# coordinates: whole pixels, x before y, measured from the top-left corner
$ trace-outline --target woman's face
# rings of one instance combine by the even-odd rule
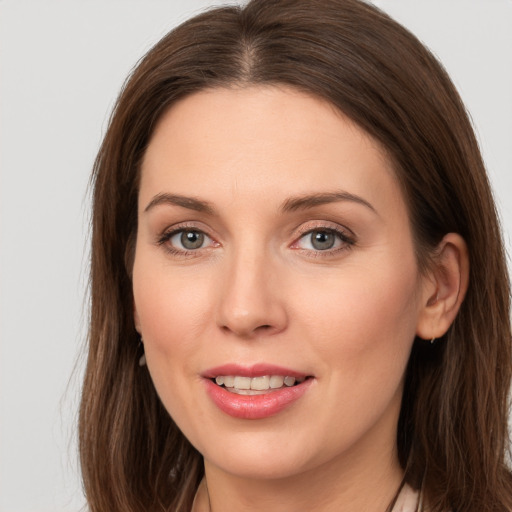
[[[416,263],[407,209],[388,157],[375,141],[326,102],[286,88],[254,87],[242,89],[216,89],[195,94],[174,105],[160,120],[143,160],[140,186],[137,241],[133,275],[136,326],[143,337],[148,367],[160,398],[175,422],[211,467],[237,475],[271,477],[288,476],[324,465],[343,465],[355,460],[373,464],[377,456],[396,460],[395,438],[405,369],[425,301],[425,288]]]

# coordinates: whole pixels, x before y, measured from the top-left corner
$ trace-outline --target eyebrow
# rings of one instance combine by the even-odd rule
[[[173,205],[208,214],[213,216],[214,210],[209,202],[195,198],[179,195],[164,193],[160,193],[153,197],[143,212],[147,212],[153,208],[160,205]]]
[[[309,209],[314,207],[335,202],[350,201],[365,206],[378,215],[378,213],[371,203],[361,197],[345,191],[335,191],[337,192],[319,193],[290,198],[284,202],[281,208],[283,212],[290,212]]]
[[[361,197],[344,191],[336,191],[338,192],[319,193],[290,198],[285,201],[280,210],[285,213],[308,209],[326,204],[345,201],[354,202],[362,205],[368,208],[375,213],[378,214],[375,208],[367,201]],[[209,202],[192,197],[165,193],[160,193],[153,197],[144,210],[146,212],[159,205],[173,205],[200,212],[210,215],[214,215],[214,209]]]

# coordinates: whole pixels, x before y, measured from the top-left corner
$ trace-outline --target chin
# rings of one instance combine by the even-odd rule
[[[318,436],[301,435],[297,432],[293,434],[287,429],[271,436],[269,431],[234,434],[230,434],[226,439],[218,439],[214,446],[209,449],[203,446],[199,451],[203,453],[206,466],[211,465],[226,473],[242,478],[259,480],[274,479],[285,479],[311,470],[328,461],[332,458],[332,452],[327,453],[317,448],[310,438],[318,438]]]
[[[271,480],[285,479],[296,475],[309,469],[304,461],[299,461],[299,457],[290,456],[286,453],[279,452],[272,457],[265,457],[260,454],[249,454],[245,453],[241,456],[240,452],[236,453],[228,454],[224,452],[223,456],[217,460],[205,460],[205,465],[211,464],[224,472],[244,479],[255,480]]]

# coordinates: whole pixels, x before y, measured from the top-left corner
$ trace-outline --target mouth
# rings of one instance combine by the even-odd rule
[[[288,388],[296,386],[305,381],[308,377],[300,377],[277,375],[266,375],[254,377],[231,375],[220,375],[210,379],[215,384],[225,389],[231,393],[242,395],[260,395],[278,391],[284,388]]]
[[[277,415],[297,402],[311,389],[316,377],[287,368],[268,364],[258,364],[250,366],[244,366],[236,364],[229,364],[211,369],[202,374],[208,396],[219,409],[230,416],[241,419],[262,419]]]

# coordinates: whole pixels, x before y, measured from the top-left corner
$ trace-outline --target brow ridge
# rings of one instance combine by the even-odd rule
[[[333,192],[329,192],[310,194],[287,199],[283,204],[281,208],[282,212],[293,212],[299,210],[303,210],[330,203],[345,201],[354,202],[362,205],[377,213],[377,212],[373,205],[363,198],[357,195],[344,191],[337,191]]]
[[[178,206],[200,212],[212,215],[214,213],[214,209],[209,202],[192,197],[175,194],[164,193],[160,193],[155,195],[143,211],[147,212],[153,208],[160,205],[173,205]]]
[[[296,197],[292,197],[285,200],[281,207],[283,213],[309,209],[326,204],[345,201],[354,202],[362,205],[377,213],[375,209],[370,203],[360,196],[344,191],[338,191],[309,194]],[[212,215],[215,212],[210,202],[191,197],[177,194],[160,193],[155,195],[143,211],[147,212],[156,206],[168,204],[177,206]]]

